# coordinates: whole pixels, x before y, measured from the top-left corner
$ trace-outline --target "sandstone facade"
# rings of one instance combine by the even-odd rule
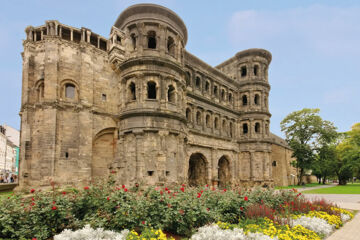
[[[272,55],[264,49],[251,49],[239,52],[232,58],[216,67],[212,67],[185,50],[187,39],[187,29],[182,20],[169,9],[154,4],[140,4],[129,7],[121,13],[111,30],[109,38],[102,37],[86,28],[79,29],[62,24],[57,21],[46,21],[45,25],[38,27],[27,27],[23,55],[23,79],[21,117],[21,140],[20,187],[39,185],[48,185],[50,180],[77,185],[112,173],[119,182],[127,184],[174,184],[186,182],[192,185],[208,183],[223,186],[230,184],[259,185],[288,184],[291,156],[286,145],[279,143],[270,132],[270,114],[268,104],[270,86],[268,80],[268,69]]]

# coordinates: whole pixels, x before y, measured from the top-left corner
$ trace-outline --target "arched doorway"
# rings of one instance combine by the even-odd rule
[[[190,186],[194,186],[205,185],[207,182],[207,167],[206,158],[200,153],[195,153],[190,156],[189,163],[188,178],[188,182]]]
[[[95,137],[93,144],[93,150],[91,167],[92,175],[92,179],[97,178],[101,178],[106,177],[109,173],[109,164],[113,163],[114,157],[114,152],[115,148],[114,139],[114,134],[115,128],[108,128],[110,129],[105,129],[99,132]]]
[[[223,156],[219,159],[218,164],[218,177],[219,181],[218,186],[221,188],[225,188],[230,182],[231,177],[230,168],[230,164],[228,158],[224,156]]]

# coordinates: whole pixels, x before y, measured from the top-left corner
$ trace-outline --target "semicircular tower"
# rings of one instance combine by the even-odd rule
[[[118,89],[121,101],[119,101],[119,125],[118,154],[115,165],[119,170],[118,177],[122,182],[133,183],[145,182],[149,184],[174,183],[181,181],[182,173],[177,170],[183,165],[183,158],[186,120],[185,113],[185,81],[183,67],[183,53],[187,38],[187,31],[184,23],[175,13],[164,7],[151,4],[138,4],[128,8],[121,13],[111,30],[110,39],[109,60],[118,78]]]

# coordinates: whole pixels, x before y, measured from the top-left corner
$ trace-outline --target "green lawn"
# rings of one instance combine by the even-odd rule
[[[327,188],[318,189],[310,190],[303,191],[303,193],[310,194],[360,194],[360,184],[358,183],[353,183],[355,184],[349,183],[347,185],[343,186],[338,185],[333,187]]]
[[[13,192],[14,191],[8,191],[6,192],[0,192],[0,200],[1,202],[4,198],[5,199],[10,196]]]
[[[276,189],[285,189],[300,188],[314,187],[319,186],[323,186],[322,184],[314,183],[309,183],[309,184],[298,186],[300,185],[296,185],[282,186],[278,186],[274,188]]]

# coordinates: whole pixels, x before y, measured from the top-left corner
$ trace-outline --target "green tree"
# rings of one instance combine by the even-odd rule
[[[360,167],[360,123],[355,123],[350,131],[343,133],[343,137],[341,141],[336,148],[338,156],[337,161],[337,165],[336,172],[339,180],[339,184],[344,185],[346,184],[347,180],[355,175],[355,176],[359,177]]]
[[[316,158],[316,153],[320,146],[324,145],[333,141],[337,134],[336,129],[331,122],[323,120],[318,114],[320,110],[318,109],[311,109],[305,108],[301,110],[293,112],[284,118],[281,123],[281,129],[285,134],[286,140],[293,151],[292,155],[296,160],[292,162],[293,166],[297,168],[298,172],[298,184],[300,185],[306,170],[313,168],[313,164]]]

